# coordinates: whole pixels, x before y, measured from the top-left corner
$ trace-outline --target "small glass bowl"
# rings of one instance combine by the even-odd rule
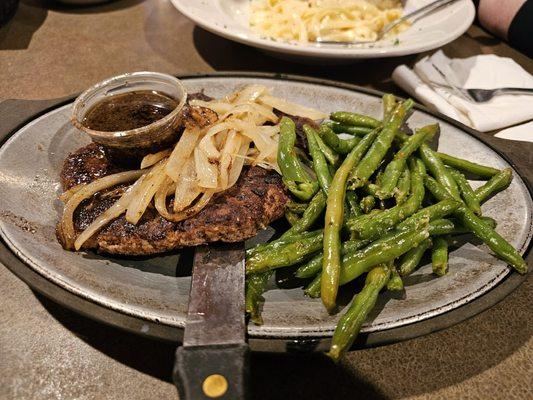
[[[75,127],[86,133],[96,142],[106,147],[126,152],[131,151],[136,154],[147,153],[152,149],[158,149],[163,143],[167,143],[174,139],[177,134],[175,129],[180,112],[185,104],[187,97],[186,91],[179,79],[167,74],[145,71],[140,72],[128,73],[110,78],[96,84],[85,91],[74,101],[71,120]],[[148,125],[134,129],[123,131],[116,131],[112,132],[92,130],[83,125],[84,115],[95,104],[107,97],[133,91],[140,91],[142,90],[156,91],[176,99],[179,105],[166,116]]]

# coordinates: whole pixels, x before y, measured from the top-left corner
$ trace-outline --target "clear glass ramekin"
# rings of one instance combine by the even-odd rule
[[[179,79],[167,74],[145,71],[128,73],[110,78],[100,82],[83,92],[74,102],[72,112],[71,121],[75,127],[88,134],[93,141],[112,149],[127,151],[130,150],[137,154],[147,152],[151,149],[157,149],[162,144],[173,140],[177,134],[176,130],[179,114],[185,104],[187,97],[186,91]],[[86,127],[82,122],[86,113],[96,103],[107,97],[133,91],[140,91],[143,90],[156,91],[176,99],[178,103],[177,107],[164,117],[148,125],[130,130],[109,132],[93,130]]]

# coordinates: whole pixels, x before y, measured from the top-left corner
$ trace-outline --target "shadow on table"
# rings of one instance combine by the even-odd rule
[[[251,380],[253,391],[251,396],[254,400],[280,398],[344,399],[353,397],[354,392],[360,394],[365,399],[383,400],[387,399],[368,383],[355,377],[320,354],[296,355],[253,353],[251,360]],[[149,339],[102,324],[77,314],[36,293],[37,298],[50,314],[64,326],[89,345],[119,362],[164,381],[170,382],[176,344]]]
[[[311,64],[305,58],[298,62],[279,59],[248,46],[231,41],[215,35],[196,26],[193,32],[193,39],[196,49],[205,62],[218,71],[249,71],[278,72],[292,74],[306,75],[321,78],[342,81],[367,87],[371,83],[376,89],[401,94],[400,89],[394,85],[390,77],[395,66],[415,60],[416,56],[396,57],[398,58],[364,60],[346,65],[317,65]]]
[[[52,0],[21,0],[21,2],[30,6],[63,13],[80,14],[101,13],[114,11],[132,7],[146,0],[103,0],[102,2],[95,4],[78,5],[74,4],[67,4]]]
[[[343,363],[337,366],[320,354],[303,355],[254,353],[251,361],[253,399],[291,398],[336,399],[358,398],[376,400],[407,397],[430,392],[462,382],[489,369],[503,361],[525,344],[532,334],[531,313],[527,306],[533,284],[531,278],[504,302],[468,321],[435,334],[397,344],[359,351],[350,352]],[[66,309],[37,294],[39,300],[51,315],[89,345],[119,362],[164,381],[170,382],[175,348],[175,344],[148,339],[98,323]]]
[[[57,12],[77,14],[100,13],[114,11],[134,6],[145,0],[132,0],[110,1],[102,4],[81,6],[62,4],[52,0],[21,0],[18,10],[13,19],[0,29],[0,50],[10,50],[27,49],[35,32],[41,27],[47,17],[49,10]]]
[[[14,17],[4,26],[0,30],[0,50],[11,50],[24,49],[28,48],[30,42],[33,35],[40,27],[44,22],[47,16],[48,10],[23,1],[19,5],[18,9]]]

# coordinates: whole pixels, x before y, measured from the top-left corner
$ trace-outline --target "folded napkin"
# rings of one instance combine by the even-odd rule
[[[416,64],[412,70],[404,65],[397,67],[392,74],[393,80],[407,92],[427,106],[480,131],[489,131],[506,127],[533,119],[533,95],[500,95],[485,103],[476,103],[463,98],[454,87],[466,89],[470,88],[491,89],[505,87],[512,87],[533,88],[533,77],[515,62],[511,59],[490,55],[481,55],[463,59],[450,59],[440,50],[431,56],[425,57]],[[533,131],[531,131],[529,140],[533,142]]]

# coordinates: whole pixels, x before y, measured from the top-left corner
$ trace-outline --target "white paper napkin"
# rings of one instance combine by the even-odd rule
[[[434,54],[419,61],[412,70],[404,65],[397,67],[392,74],[393,80],[407,92],[427,106],[480,131],[489,131],[514,125],[533,119],[533,96],[523,95],[507,95],[495,96],[491,101],[484,103],[474,103],[463,98],[453,86],[464,89],[471,88],[491,89],[503,87],[514,87],[533,88],[533,77],[515,62],[511,59],[490,55],[481,55],[463,59],[450,59],[440,50]],[[530,135],[533,142],[533,130]]]
[[[533,142],[533,121],[527,123],[515,126],[498,132],[495,136],[500,138],[514,140],[522,141]]]

